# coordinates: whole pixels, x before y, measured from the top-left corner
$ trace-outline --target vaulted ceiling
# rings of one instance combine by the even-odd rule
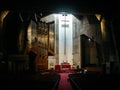
[[[118,13],[119,9],[119,6],[115,0],[105,1],[107,0],[36,0],[30,1],[32,0],[27,1],[29,0],[2,0],[0,2],[0,8],[3,9],[8,9],[17,11],[34,12],[40,12],[49,14],[50,13],[64,11],[70,12],[83,13],[100,13],[109,14]]]

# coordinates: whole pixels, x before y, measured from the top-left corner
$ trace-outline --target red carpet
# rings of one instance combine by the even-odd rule
[[[61,78],[59,83],[58,90],[73,90],[71,84],[70,86],[70,82],[66,79],[68,79],[68,73],[60,73]]]

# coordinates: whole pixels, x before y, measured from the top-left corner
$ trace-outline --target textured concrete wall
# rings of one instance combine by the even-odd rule
[[[80,19],[78,19],[74,17],[74,23],[73,21],[74,25],[74,26],[73,30],[74,28],[73,32],[74,36],[73,34],[73,58],[74,56],[73,61],[73,63],[80,66],[81,68],[81,58],[82,60],[81,56],[81,52],[82,54],[81,49],[81,40],[80,35],[84,34],[85,35],[90,38],[95,39],[93,40],[100,44],[101,42],[101,33],[100,29],[101,31],[100,25],[96,19],[95,21],[95,17],[92,15],[85,15]],[[90,62],[96,62],[93,58],[97,57],[95,55],[96,54],[91,52],[91,55],[92,57],[90,58],[94,60]],[[92,54],[94,54],[94,55],[93,57]]]

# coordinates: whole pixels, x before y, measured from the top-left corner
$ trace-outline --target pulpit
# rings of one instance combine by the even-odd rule
[[[55,65],[55,71],[57,72],[61,72],[61,70],[60,65]]]

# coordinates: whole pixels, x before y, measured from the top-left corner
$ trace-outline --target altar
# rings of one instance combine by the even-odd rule
[[[71,70],[71,65],[68,63],[61,63],[61,65],[55,65],[55,71],[59,72],[63,71],[63,72]]]
[[[61,63],[61,70],[71,70],[71,65],[68,63]]]

